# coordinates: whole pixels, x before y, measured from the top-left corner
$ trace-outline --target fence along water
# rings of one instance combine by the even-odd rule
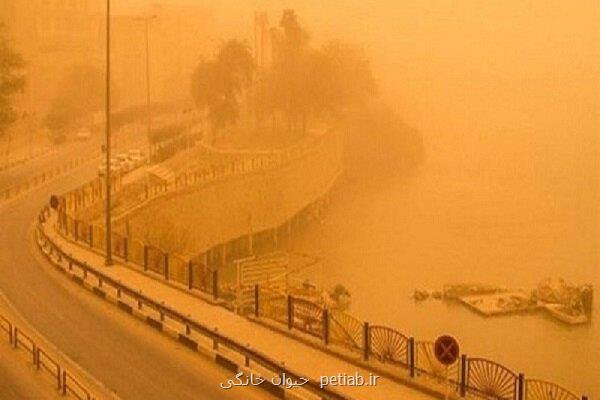
[[[216,352],[215,358],[217,362],[230,364],[238,370],[239,366],[218,352],[222,351],[230,356],[232,352],[242,360],[245,367],[259,367],[261,371],[265,370],[278,376],[287,376],[298,381],[302,375],[268,356],[214,330],[196,321],[172,308],[145,295],[113,279],[83,262],[75,259],[66,253],[44,233],[44,224],[51,211],[46,207],[40,215],[36,231],[36,239],[45,257],[54,265],[71,274],[72,279],[83,285],[90,278],[94,279],[97,285],[93,287],[93,291],[102,297],[107,299],[107,292],[111,290],[116,293],[117,303],[123,310],[133,314],[133,308],[140,310],[152,310],[158,318],[146,317],[147,323],[161,331],[165,323],[170,322],[178,324],[181,331],[178,335],[178,341],[197,351],[201,341],[194,340],[191,335],[197,335],[210,343],[211,350]],[[334,389],[326,387],[321,387],[318,381],[310,380],[300,389],[320,398],[330,400],[351,400],[350,398],[339,393]],[[68,373],[65,378],[69,381]]]
[[[242,258],[256,253],[273,251],[285,245],[285,232],[305,214],[311,212],[309,205],[285,223],[275,228],[234,239],[211,248],[194,261],[176,254],[171,254],[137,239],[113,233],[114,254],[126,262],[133,263],[167,281],[173,281],[183,285],[191,292],[200,291],[228,304],[231,308],[241,310],[244,314],[273,321],[287,327],[290,332],[301,332],[318,339],[322,345],[336,351],[336,347],[354,352],[360,361],[366,363],[372,360],[395,369],[397,374],[416,380],[425,376],[439,381],[444,378],[445,368],[433,356],[433,342],[420,341],[393,328],[370,324],[342,311],[330,309],[314,301],[258,286],[242,288],[239,292],[243,299],[238,299],[235,294],[220,288],[218,267],[229,259]],[[459,396],[473,395],[490,399],[507,400],[587,400],[586,396],[579,396],[557,384],[537,379],[530,379],[495,361],[463,354],[460,359],[450,370],[450,380]],[[276,167],[303,156],[312,149],[309,145],[303,145],[281,152],[210,168],[197,172],[180,174],[173,182],[162,183],[147,187],[140,203],[194,185],[200,185],[234,176]],[[93,190],[97,186],[101,188],[102,182],[93,182],[64,195],[63,207],[59,215],[58,229],[64,236],[104,252],[104,231],[102,227],[88,225],[71,217],[69,212],[85,207],[102,198],[102,190]],[[115,179],[112,190],[119,190],[121,179]],[[247,295],[250,290],[254,295]]]

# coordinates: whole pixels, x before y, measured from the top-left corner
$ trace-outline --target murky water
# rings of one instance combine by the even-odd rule
[[[600,398],[600,273],[598,261],[598,242],[599,238],[597,120],[573,106],[561,109],[560,102],[549,97],[531,98],[514,106],[501,92],[480,102],[470,101],[469,106],[447,102],[432,102],[432,117],[422,125],[427,156],[420,168],[411,177],[389,180],[378,176],[374,167],[372,180],[383,182],[375,188],[359,183],[342,185],[336,194],[331,212],[322,225],[312,227],[300,244],[301,248],[326,257],[327,282],[345,284],[351,292],[353,313],[372,323],[389,325],[418,338],[434,338],[441,333],[450,333],[459,338],[465,353],[493,359],[529,376],[554,381],[593,398]],[[439,289],[446,282],[482,282],[529,290],[545,277],[562,277],[574,283],[592,283],[596,288],[595,318],[590,325],[570,328],[539,315],[514,316],[485,319],[460,306],[449,306],[433,299],[417,305],[409,298],[416,288]]]

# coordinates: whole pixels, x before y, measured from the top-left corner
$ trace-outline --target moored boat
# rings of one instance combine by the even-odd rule
[[[577,325],[584,324],[589,322],[589,318],[585,313],[581,313],[573,309],[560,304],[552,303],[554,304],[544,304],[543,307],[552,317],[564,323],[572,325]]]

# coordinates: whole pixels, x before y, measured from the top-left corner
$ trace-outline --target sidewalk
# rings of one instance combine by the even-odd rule
[[[371,371],[346,362],[339,358],[253,322],[222,307],[213,305],[175,288],[164,284],[118,263],[110,267],[104,267],[104,258],[100,255],[66,240],[54,230],[54,216],[46,225],[46,234],[66,252],[75,259],[84,261],[112,278],[120,281],[131,288],[139,290],[144,294],[208,326],[218,329],[219,332],[240,342],[249,344],[253,348],[281,361],[285,365],[318,382],[321,376],[336,376],[341,375],[354,376],[358,374],[368,380]],[[396,399],[400,400],[417,399],[432,399],[433,397],[415,389],[406,386],[381,376],[373,386],[335,386],[336,391],[357,399]]]

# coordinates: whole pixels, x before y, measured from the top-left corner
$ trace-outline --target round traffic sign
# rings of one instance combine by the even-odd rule
[[[436,358],[441,364],[446,365],[450,365],[456,362],[459,356],[459,345],[455,338],[451,336],[447,335],[442,336],[438,337],[434,344],[434,353]]]
[[[52,195],[50,198],[50,205],[53,209],[57,209],[59,205],[59,200],[57,196],[56,195]]]

